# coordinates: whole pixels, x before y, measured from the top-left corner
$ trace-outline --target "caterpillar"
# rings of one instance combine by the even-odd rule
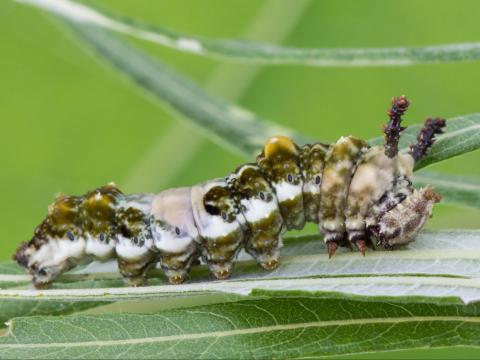
[[[333,256],[338,247],[357,248],[364,256],[367,249],[379,246],[390,249],[412,242],[432,213],[432,208],[441,198],[430,186],[415,190],[410,179],[414,166],[427,152],[445,125],[445,119],[428,117],[419,133],[416,144],[411,145],[408,152],[399,152],[398,145],[401,133],[406,128],[401,125],[402,117],[410,104],[405,96],[393,97],[388,113],[389,121],[383,129],[385,141],[383,146],[371,146],[365,141],[352,136],[342,137],[333,144],[314,143],[300,146],[284,135],[269,138],[254,163],[242,164],[229,175],[189,187],[173,188],[154,194],[125,195],[112,183],[78,196],[59,195],[49,207],[47,216],[36,228],[31,240],[20,245],[13,258],[30,272],[35,288],[47,288],[60,274],[89,259],[107,260],[117,258],[119,271],[130,285],[145,285],[148,271],[159,264],[171,284],[179,284],[186,280],[191,267],[202,259],[216,279],[226,279],[231,275],[236,257],[242,248],[264,269],[273,270],[278,266],[283,232],[293,229],[302,229],[307,222],[317,223],[326,243],[329,257]]]

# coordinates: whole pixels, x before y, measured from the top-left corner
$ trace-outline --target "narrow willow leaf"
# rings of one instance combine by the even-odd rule
[[[445,230],[441,231],[425,231],[418,236],[415,241],[403,248],[392,251],[386,251],[382,249],[368,252],[367,256],[363,257],[357,252],[344,248],[337,249],[337,255],[332,259],[328,259],[325,243],[320,235],[311,235],[295,237],[285,239],[285,246],[281,252],[281,266],[275,270],[270,272],[260,270],[250,256],[242,252],[236,262],[232,280],[245,279],[270,279],[295,278],[315,276],[322,276],[326,277],[352,275],[393,275],[406,274],[445,275],[468,277],[480,277],[480,242],[480,230]],[[118,271],[116,261],[105,263],[94,263],[61,276],[55,284],[57,289],[70,288],[80,281],[103,281],[111,287],[124,286],[117,281],[122,278]],[[205,266],[195,266],[193,270],[191,276],[193,282],[209,282],[210,274]],[[163,285],[164,282],[161,269],[156,269],[152,273],[150,282],[154,285]],[[0,275],[0,280],[7,276],[10,282],[24,283],[29,277],[24,273],[20,275]],[[166,286],[172,291],[180,286]],[[478,264],[475,257],[479,257]]]
[[[120,287],[118,271],[108,274],[105,280],[105,272],[89,274],[89,281],[98,281],[106,288],[99,288],[81,285],[83,273],[70,274],[70,282],[78,276],[79,282],[67,283],[58,282],[53,290],[10,289],[0,290],[0,302],[18,297],[33,299],[61,299],[65,301],[102,300],[116,301],[149,298],[157,296],[171,296],[193,294],[200,292],[224,292],[245,295],[250,295],[254,289],[273,290],[304,290],[331,291],[362,295],[371,294],[381,296],[392,295],[403,296],[456,297],[466,302],[480,300],[480,231],[444,231],[440,232],[427,232],[419,236],[416,241],[404,249],[393,251],[370,251],[365,258],[357,252],[341,251],[329,261],[325,248],[324,242],[316,236],[288,240],[281,259],[281,266],[273,272],[262,271],[253,262],[242,257],[236,264],[234,276],[229,281],[212,281],[206,269],[202,268],[194,270],[190,283],[175,286],[164,285],[163,280],[155,280],[151,286],[138,288]],[[157,271],[156,276],[161,276]]]
[[[480,57],[480,42],[464,43],[419,47],[369,48],[298,48],[284,47],[276,45],[238,40],[221,40],[198,37],[151,25],[129,18],[109,15],[105,12],[68,0],[61,1],[51,0],[16,0],[20,2],[34,5],[68,19],[69,21],[94,25],[186,52],[223,59],[274,65],[281,64],[295,64],[308,66],[331,67],[401,66],[407,66],[419,64],[466,61],[478,61]]]
[[[170,359],[205,358],[294,358],[352,354],[375,351],[463,345],[478,346],[480,342],[478,335],[480,331],[479,305],[437,304],[418,302],[403,303],[395,299],[327,298],[296,293],[290,296],[255,299],[230,303],[201,306],[178,310],[163,311],[152,314],[127,314],[77,315],[58,318],[33,317],[16,319],[11,322],[8,335],[0,338],[0,358],[164,358]]]
[[[473,208],[480,209],[480,179],[471,177],[448,175],[442,173],[438,173],[421,171],[415,174],[413,179],[415,186],[421,186],[432,185],[438,193],[442,195],[442,201],[449,203],[472,207]]]
[[[0,274],[3,275],[23,274],[24,274],[24,270],[15,263],[13,262],[7,262],[5,263],[0,263]]]

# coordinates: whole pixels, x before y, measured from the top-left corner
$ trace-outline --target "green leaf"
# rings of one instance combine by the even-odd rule
[[[480,208],[480,179],[471,177],[448,175],[441,173],[420,171],[414,175],[413,181],[416,186],[421,186],[432,185],[438,193],[442,195],[442,201],[449,203],[456,204],[478,209]]]
[[[0,263],[0,274],[5,275],[25,274],[24,270],[15,263],[13,262],[8,262],[4,263]]]
[[[42,291],[11,289],[0,292],[0,311],[3,320],[25,315],[66,313],[122,301],[121,309],[131,309],[132,303],[144,310],[145,303],[154,301],[161,310],[164,301],[179,307],[182,299],[223,292],[260,297],[271,296],[280,298],[242,302],[265,314],[264,304],[271,304],[283,315],[293,315],[291,323],[301,322],[300,328],[272,329],[256,314],[247,314],[244,308],[240,313],[230,312],[225,322],[233,321],[243,314],[246,325],[258,343],[268,342],[270,332],[281,339],[295,339],[296,330],[315,340],[317,354],[334,354],[402,348],[421,347],[427,339],[438,338],[438,346],[474,343],[450,341],[460,338],[452,333],[444,337],[444,327],[451,329],[460,324],[454,318],[414,313],[412,303],[426,303],[428,309],[450,307],[453,313],[470,307],[459,307],[459,300],[466,302],[478,300],[480,293],[480,282],[472,276],[478,277],[480,241],[480,231],[424,233],[406,249],[393,252],[369,252],[365,258],[356,253],[342,251],[332,260],[327,259],[323,242],[317,235],[289,239],[283,252],[282,265],[275,273],[264,273],[242,255],[233,279],[225,282],[211,281],[203,268],[194,272],[192,282],[181,286],[157,285],[141,288],[95,288],[91,283],[95,281],[105,286],[120,286],[117,273],[107,273],[108,266],[86,267],[64,277],[55,290]],[[165,350],[175,338],[156,341],[165,336],[177,336],[177,333],[155,333],[155,329],[181,328],[182,333],[209,334],[214,337],[227,330],[216,328],[215,319],[219,320],[216,306],[209,306],[206,314],[199,319],[195,317],[199,310],[188,308],[176,313],[176,318],[170,318],[171,312],[154,315],[127,315],[123,314],[48,318],[28,318],[14,319],[10,324],[10,336],[0,340],[0,357],[57,356],[61,357],[78,356],[107,357],[114,351],[119,354],[129,345],[137,350],[137,345],[146,351],[153,350],[157,356],[175,356]],[[401,328],[408,334],[414,329],[426,329],[423,337],[417,338],[417,332],[407,340],[404,335],[394,339],[404,339],[390,348],[382,347],[383,341],[368,342],[349,340],[347,335],[361,330],[363,340],[372,337],[383,339],[383,333],[376,330],[387,324],[395,329],[394,334],[399,334]],[[190,356],[180,351],[178,357],[198,357],[201,352],[190,344],[214,340],[207,336],[202,339],[193,334],[180,348],[190,348]],[[256,344],[235,331],[231,336],[223,336],[226,348],[230,348],[239,341],[245,341],[249,350],[256,351]],[[288,294],[285,290],[308,291],[302,298],[284,306],[280,303]],[[408,307],[405,313],[412,312],[415,319],[390,320],[398,315],[384,309],[386,305],[390,310]],[[355,297],[350,305],[345,303],[346,293],[382,297],[361,302]],[[304,318],[305,307],[316,314],[334,314],[332,319],[321,318],[319,324],[314,315]],[[323,338],[333,331],[345,335],[332,342]],[[277,357],[286,356],[297,347],[289,342],[284,355],[276,353]],[[358,321],[352,323],[339,315],[346,311]],[[383,313],[379,322],[369,306]],[[306,295],[306,301],[319,301],[313,309],[303,301]],[[213,329],[197,328],[198,324],[210,324]],[[146,334],[139,331],[144,327],[154,332]],[[188,319],[190,323],[178,323],[177,318]],[[311,354],[308,350],[298,350],[300,355]],[[144,352],[137,352],[136,357],[149,356]],[[156,339],[145,345],[145,337]],[[397,299],[384,299],[388,295],[396,295]],[[205,352],[207,358],[218,354]],[[387,331],[385,339],[391,339],[391,333]],[[135,340],[132,344],[122,335]],[[465,277],[451,277],[453,273]],[[221,304],[219,308],[226,308],[228,304]],[[169,323],[168,328],[159,318]],[[160,327],[151,326],[151,320]],[[340,340],[346,346],[337,346]],[[331,320],[341,323],[324,323]],[[14,268],[8,264],[9,273]],[[220,297],[219,302],[229,301]],[[126,352],[124,356],[129,357],[132,353]],[[87,333],[94,336],[85,339]]]
[[[11,322],[8,335],[0,339],[0,358],[166,358],[171,359],[204,358],[298,358],[361,353],[376,351],[460,345],[478,346],[480,342],[478,335],[480,331],[480,310],[478,304],[464,305],[446,302],[439,304],[411,300],[407,303],[392,299],[324,297],[320,294],[282,293],[283,297],[274,297],[164,311],[152,314],[124,314],[79,315],[57,318],[33,317],[16,319]]]
[[[11,298],[9,299],[2,299],[0,302],[0,327],[9,320],[16,317],[21,316],[48,315],[64,315],[82,311],[102,305],[108,304],[108,302],[102,301],[66,301],[62,299],[35,299]]]
[[[26,0],[16,0],[25,3],[41,7],[71,21],[95,25],[182,51],[222,59],[273,65],[284,64],[293,64],[309,66],[332,67],[400,66],[435,63],[466,61],[478,61],[480,57],[480,42],[464,43],[419,47],[365,48],[313,48],[307,49],[284,47],[276,45],[238,40],[224,40],[203,38],[147,24],[143,22],[125,17],[115,16],[73,1],[63,1],[57,4],[50,1]]]
[[[227,281],[213,281],[204,267],[196,267],[192,274],[192,279],[189,283],[173,286],[155,280],[151,286],[132,288],[122,286],[114,264],[110,274],[103,267],[99,273],[91,267],[80,270],[75,274],[69,274],[56,283],[56,288],[52,290],[36,290],[20,288],[0,290],[0,301],[18,298],[27,299],[54,299],[68,301],[114,301],[147,299],[164,296],[183,296],[208,292],[219,292],[243,295],[250,295],[254,289],[271,290],[299,290],[338,292],[360,295],[393,296],[404,296],[455,297],[465,302],[480,300],[480,231],[443,231],[439,232],[425,232],[406,248],[395,251],[370,251],[364,258],[357,252],[353,252],[341,249],[333,259],[328,259],[324,243],[318,235],[289,239],[282,253],[281,266],[273,272],[262,271],[243,253],[236,265],[232,279]],[[88,276],[87,286],[82,286],[83,276]],[[92,286],[92,281],[101,282],[103,287]],[[153,277],[161,277],[160,272],[154,272]]]

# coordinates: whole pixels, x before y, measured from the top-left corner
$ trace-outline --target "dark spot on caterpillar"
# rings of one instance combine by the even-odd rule
[[[315,184],[319,185],[321,181],[321,178],[318,174],[315,178]]]
[[[224,211],[223,212],[222,210],[221,215],[224,220],[227,220],[227,213]]]
[[[39,274],[37,275],[46,276],[47,274],[47,272],[45,268],[40,268],[42,269],[39,269],[37,273]]]
[[[67,236],[70,241],[74,241],[75,239],[74,235],[69,231],[68,230],[66,234]]]
[[[137,237],[135,235],[132,239],[133,243],[136,245],[138,245],[139,241]]]
[[[294,182],[293,181],[293,176],[290,174],[288,174],[287,177],[287,181],[290,183]]]
[[[261,200],[265,200],[265,196],[264,192],[260,192],[259,195],[259,196]]]
[[[179,227],[175,227],[175,233],[178,235],[180,235],[181,231],[180,231]]]
[[[103,242],[105,239],[105,235],[102,233],[100,233],[99,238],[100,242]]]
[[[214,215],[219,215],[220,213],[220,209],[217,207],[209,204],[205,204],[205,209],[209,214]]]

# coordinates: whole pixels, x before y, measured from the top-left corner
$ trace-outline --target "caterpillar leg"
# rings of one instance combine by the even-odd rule
[[[327,246],[327,249],[329,258],[332,258],[336,252],[339,246],[340,247],[347,247],[351,248],[351,244],[348,241],[346,235],[343,231],[339,231],[341,232],[326,232],[325,235],[324,239]]]
[[[189,256],[189,251],[186,251],[186,253],[176,254],[164,254],[161,256],[161,260],[160,264],[164,272],[167,277],[170,284],[179,284],[184,282],[188,278],[188,274],[191,267],[195,259],[193,254]]]
[[[135,287],[140,286],[144,286],[148,285],[148,273],[151,269],[155,267],[156,259],[152,258],[148,262],[148,260],[140,262],[136,259],[117,258],[118,265],[119,271],[123,278],[124,278],[127,285]]]
[[[282,245],[282,239],[280,234],[275,235],[269,234],[263,234],[263,236],[258,234],[248,242],[245,247],[246,252],[252,256],[263,269],[271,271],[277,268],[279,264],[280,252]]]
[[[378,244],[388,249],[398,246],[407,244],[415,239],[417,235],[423,228],[428,218],[431,217],[434,204],[440,201],[441,197],[430,187],[426,187],[419,190],[414,190],[412,194],[408,196],[405,200],[383,215],[378,222],[377,232],[374,234],[378,240]]]
[[[364,257],[368,248],[373,249],[373,244],[370,238],[367,233],[366,229],[365,228],[361,230],[349,230],[348,233],[348,239],[350,243],[354,245],[359,252],[360,252]]]

